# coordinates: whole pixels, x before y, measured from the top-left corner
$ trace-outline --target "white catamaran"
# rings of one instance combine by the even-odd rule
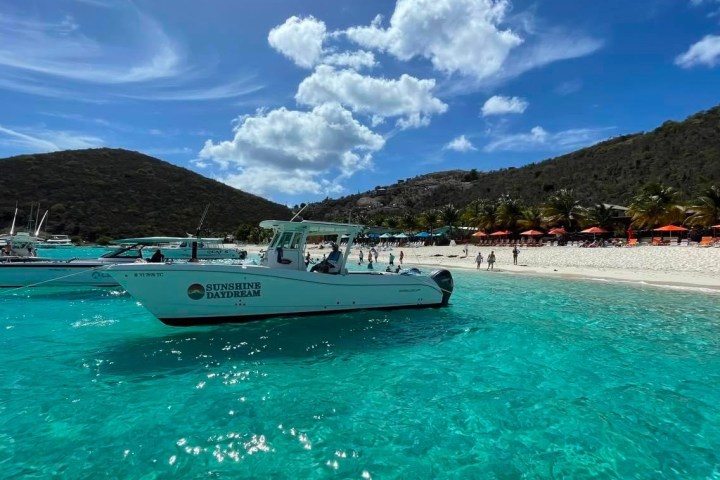
[[[426,276],[417,271],[403,272],[347,271],[346,264],[354,240],[364,227],[360,225],[304,221],[300,222],[267,220],[260,223],[260,227],[273,229],[274,236],[260,265],[233,265],[186,263],[112,265],[107,270],[117,282],[165,324],[176,326],[248,321],[269,317],[359,310],[442,306],[447,305],[453,290],[453,279],[449,271],[440,269]],[[332,236],[339,246],[341,240],[348,239],[339,250],[330,254],[327,259],[309,269],[304,259],[309,238],[327,239]]]

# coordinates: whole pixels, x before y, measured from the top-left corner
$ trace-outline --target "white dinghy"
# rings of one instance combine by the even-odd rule
[[[447,305],[453,289],[453,278],[448,270],[438,270],[426,275],[416,272],[400,273],[365,271],[348,271],[345,267],[354,240],[364,227],[360,225],[304,221],[300,222],[267,220],[260,223],[260,227],[274,229],[274,236],[260,265],[231,265],[191,263],[181,264],[134,264],[109,266],[107,270],[117,282],[165,324],[177,326],[198,325],[228,322],[243,322],[270,317],[374,309],[431,307]],[[326,260],[309,268],[305,261],[306,248],[309,238],[321,239],[334,238],[337,246],[347,237],[347,242],[329,255]]]

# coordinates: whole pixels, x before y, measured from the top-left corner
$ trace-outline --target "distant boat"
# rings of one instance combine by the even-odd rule
[[[260,227],[274,230],[274,236],[260,265],[232,265],[213,263],[153,263],[109,266],[107,270],[128,292],[164,323],[177,326],[249,321],[273,316],[326,313],[370,309],[431,307],[447,305],[453,290],[453,280],[450,271],[442,269],[426,275],[415,269],[400,272],[348,271],[345,267],[354,239],[365,228],[360,225],[304,221],[300,222],[267,220],[260,223]],[[310,267],[306,248],[309,239],[326,239],[334,236],[338,246],[322,261]],[[343,234],[348,236],[341,253],[339,245]]]
[[[103,267],[113,264],[123,263],[144,262],[143,245],[129,245],[108,253],[96,259],[80,259],[58,260],[36,257],[0,257],[0,287],[10,287],[49,286],[53,287],[64,286],[94,286],[98,287],[117,286],[118,284]]]
[[[67,235],[52,235],[51,237],[42,242],[37,243],[37,248],[46,249],[67,248],[71,248],[75,247],[75,246]]]
[[[242,260],[246,258],[247,252],[236,245],[222,243],[223,238],[201,238],[197,239],[193,237],[140,237],[115,240],[113,244],[140,244],[159,248],[166,259],[173,260],[190,260],[192,257],[193,242],[197,242],[197,258],[201,260],[220,260],[225,259]]]

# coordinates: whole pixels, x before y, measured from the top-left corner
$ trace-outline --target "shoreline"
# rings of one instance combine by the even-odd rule
[[[654,246],[593,248],[545,246],[521,248],[517,265],[513,265],[512,247],[496,247],[468,245],[468,255],[464,254],[464,244],[454,246],[388,247],[376,247],[379,257],[377,272],[384,270],[388,263],[391,251],[395,257],[395,266],[399,263],[399,251],[405,252],[403,266],[476,270],[475,257],[479,251],[485,257],[477,274],[488,274],[486,259],[492,249],[497,258],[494,273],[526,275],[554,278],[605,281],[679,289],[690,289],[710,294],[720,294],[720,248],[707,248],[692,246]],[[356,263],[361,249],[366,260],[369,248],[353,246],[348,261]],[[314,258],[321,257],[324,250],[320,250],[317,245],[310,245],[308,250]],[[245,246],[248,250],[257,253],[264,246]]]

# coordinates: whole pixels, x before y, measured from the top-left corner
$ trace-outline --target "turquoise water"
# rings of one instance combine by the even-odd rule
[[[720,479],[720,296],[648,287],[536,278],[470,270],[454,272],[457,287],[450,308],[288,318],[240,325],[180,329],[164,326],[119,289],[54,290],[47,288],[0,293],[0,468],[3,478],[404,478],[495,479],[544,478],[645,478]]]

